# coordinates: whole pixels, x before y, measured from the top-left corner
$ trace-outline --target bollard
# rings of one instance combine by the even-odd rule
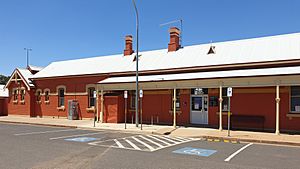
[[[159,122],[159,116],[157,116],[157,125]]]

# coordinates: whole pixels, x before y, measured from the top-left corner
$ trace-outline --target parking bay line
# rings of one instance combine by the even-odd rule
[[[147,141],[152,143],[153,144],[154,144],[161,148],[163,148],[165,147],[160,144],[153,141],[152,140],[145,137],[141,135],[138,137],[145,139],[143,140],[147,140]]]
[[[252,143],[250,143],[246,145],[241,148],[232,154],[227,158],[223,161],[228,162],[238,154],[245,149],[250,146],[254,144]]]
[[[13,134],[16,136],[30,135],[39,134],[54,133],[59,132],[70,131],[74,131],[79,129],[69,129],[67,130],[53,130],[47,131],[35,132],[23,133]]]
[[[73,135],[63,136],[51,138],[48,139],[50,140],[54,140],[67,138],[74,137],[85,136],[92,135],[96,135],[101,133],[102,134],[107,132],[97,132],[95,133],[89,133],[81,134]]]
[[[127,143],[131,145],[134,149],[138,150],[142,150],[141,149],[129,140],[125,139],[124,139]]]
[[[133,139],[143,145],[147,147],[150,151],[154,151],[155,149],[151,146],[146,143],[145,143],[133,136],[132,137]]]

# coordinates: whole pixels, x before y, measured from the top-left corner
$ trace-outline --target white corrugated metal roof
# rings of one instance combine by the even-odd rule
[[[15,77],[14,75],[17,73],[25,83],[29,91],[30,89],[30,87],[34,87],[34,86],[31,81],[30,79],[33,75],[28,69],[18,68],[16,68],[12,74],[9,80],[5,86],[6,89],[8,86]]]
[[[9,96],[8,91],[9,90],[5,88],[5,85],[0,85],[0,97],[8,97]]]
[[[139,63],[139,71],[179,68],[201,66],[206,66],[243,63],[283,60],[300,59],[300,33],[292,33],[294,34],[289,34],[241,40],[214,43],[216,54],[207,54],[211,45],[212,44],[207,44],[187,46],[175,52],[167,52],[167,49],[149,51],[141,52],[141,57]],[[135,71],[135,62],[133,62],[134,54],[130,56],[123,56],[123,54],[117,55],[105,56],[82,59],[53,62],[38,73],[32,77],[34,78],[51,77],[62,76],[106,73],[121,72]]]
[[[20,75],[24,77],[24,81],[25,79],[28,85],[29,83],[29,86],[33,87],[34,86],[30,80],[29,79],[34,76],[33,75],[28,69],[17,68],[17,70],[22,74]]]
[[[31,65],[29,65],[30,69],[35,71],[39,71],[43,69],[44,67],[37,66]]]
[[[296,74],[300,74],[300,66],[295,66],[297,67],[287,67],[273,68],[251,69],[220,71],[205,72],[189,73],[173,74],[157,75],[139,76],[139,82],[145,82],[166,81],[186,80],[201,79],[226,78],[239,77],[263,76],[285,75]],[[136,78],[135,76],[129,76],[127,77],[113,77],[97,82],[100,84],[125,83],[131,83],[135,82]]]

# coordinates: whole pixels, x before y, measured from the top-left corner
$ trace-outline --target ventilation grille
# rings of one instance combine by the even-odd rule
[[[210,46],[210,48],[207,54],[209,55],[210,54],[216,54],[216,50],[215,46]]]

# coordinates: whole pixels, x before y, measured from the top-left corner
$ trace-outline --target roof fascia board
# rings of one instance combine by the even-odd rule
[[[8,81],[4,87],[5,88],[7,88],[11,81],[14,76],[15,72],[16,74],[17,69],[15,69],[12,73]]]
[[[204,88],[218,88],[221,81],[223,87],[267,87],[276,86],[280,81],[279,85],[284,86],[300,85],[300,74],[294,74],[292,75],[282,75],[262,76],[240,77],[228,77],[224,78],[202,79],[176,80],[168,81],[158,81],[140,82],[140,88],[144,90],[163,89],[171,89],[175,87],[177,88],[186,89],[201,87]],[[135,90],[135,82],[125,82],[123,83],[112,83],[98,84],[99,89],[104,90]]]
[[[30,86],[23,76],[18,69],[19,68],[16,68],[13,73],[12,73],[10,78],[8,82],[6,83],[5,87],[6,89],[11,82],[16,72],[21,78],[21,79],[26,86],[29,92],[30,90]]]

